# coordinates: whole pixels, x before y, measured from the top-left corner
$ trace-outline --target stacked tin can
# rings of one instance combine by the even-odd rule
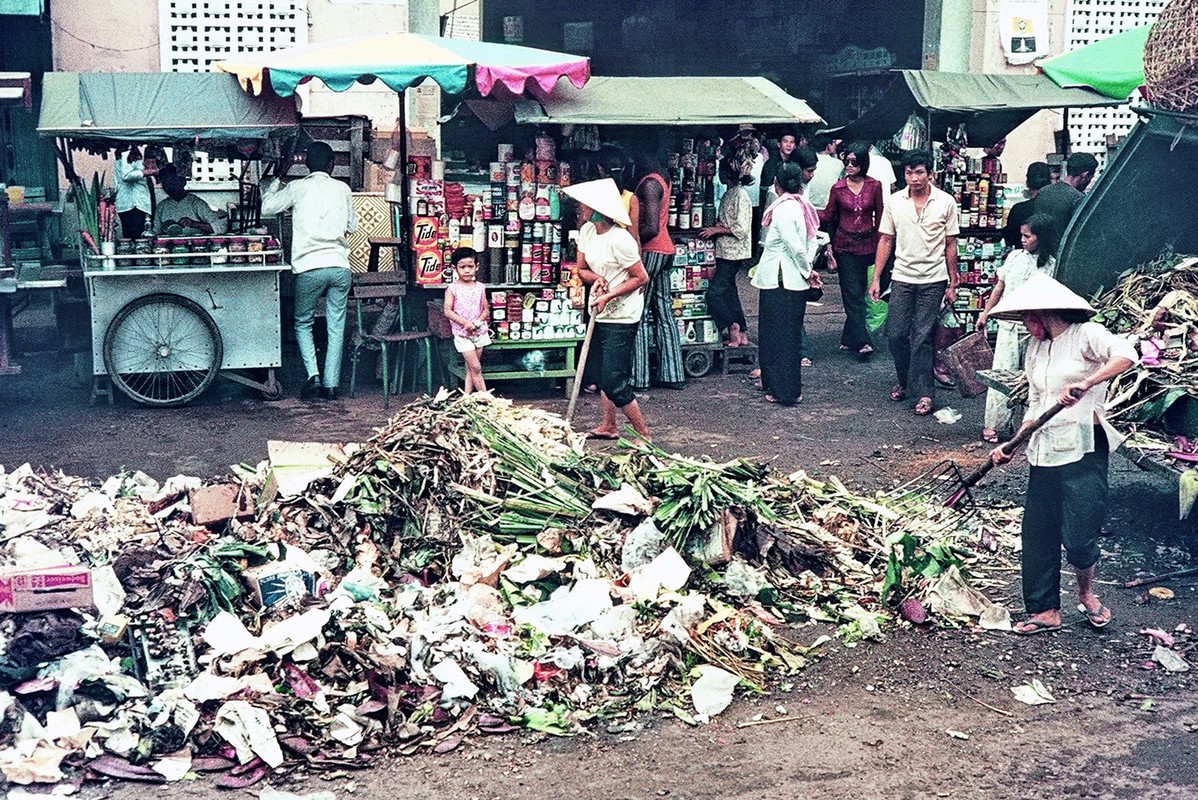
[[[569,183],[569,165],[556,162],[553,141],[549,136],[539,135],[536,140],[534,161],[516,161],[512,145],[499,145],[498,160],[490,164],[490,202],[483,206],[487,216],[487,252],[493,279],[509,284],[530,284],[553,285],[560,280],[562,247],[560,187]]]

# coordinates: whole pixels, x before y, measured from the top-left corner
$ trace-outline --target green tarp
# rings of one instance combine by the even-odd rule
[[[911,114],[915,113],[925,120],[931,117],[931,136],[942,141],[946,128],[965,123],[970,146],[989,146],[1003,138],[1035,113],[1043,109],[1106,106],[1119,105],[1123,100],[1113,100],[1087,88],[1063,88],[1044,75],[1000,75],[911,70],[899,70],[895,80],[877,104],[859,118],[834,132],[843,139],[874,141],[890,138],[901,129]]]
[[[758,77],[615,77],[594,76],[582,90],[562,82],[544,99],[522,99],[515,104],[515,118],[518,123],[547,124],[643,125],[733,125],[744,122],[759,124],[817,124],[824,121],[803,100],[795,98],[767,79]]]
[[[43,12],[44,4],[43,0],[0,0],[0,15],[40,16]]]
[[[1144,81],[1144,49],[1152,25],[1146,25],[1123,32],[1070,52],[1043,61],[1038,64],[1045,74],[1062,87],[1089,87],[1109,97],[1125,101]]]
[[[273,134],[294,131],[299,121],[294,98],[280,98],[269,92],[255,98],[243,92],[234,76],[222,73],[64,73],[45,73],[38,133],[47,136],[113,141],[132,140],[167,144],[180,141],[208,141],[233,142],[244,139],[263,139]]]

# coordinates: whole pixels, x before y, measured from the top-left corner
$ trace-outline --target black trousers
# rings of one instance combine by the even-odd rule
[[[1076,462],[1054,467],[1030,467],[1022,526],[1022,578],[1025,607],[1029,615],[1060,609],[1061,548],[1063,544],[1068,562],[1077,569],[1084,570],[1096,564],[1100,556],[1098,538],[1107,511],[1109,445],[1102,427],[1095,427],[1095,450]]]
[[[845,253],[836,255],[838,277],[845,314],[845,319],[840,344],[852,350],[858,350],[867,344],[872,344],[866,326],[866,293],[868,289],[868,271],[874,260],[873,255],[859,255]]]
[[[717,258],[715,271],[707,289],[706,298],[707,307],[718,329],[722,331],[726,330],[733,324],[738,324],[743,332],[747,326],[744,312],[739,298],[736,281],[738,271],[749,263],[749,260],[727,260]]]
[[[898,383],[914,398],[933,397],[934,336],[941,305],[947,285],[947,280],[919,285],[892,280],[886,327],[888,341],[895,367]]]
[[[596,322],[593,335],[592,348],[589,358],[598,366],[594,375],[598,388],[620,409],[636,400],[631,384],[632,352],[639,325]]]
[[[806,300],[802,292],[779,288],[760,291],[759,316],[759,358],[763,389],[782,405],[794,405],[802,394],[801,357],[801,343],[806,305]]]
[[[147,216],[145,211],[137,208],[132,209],[119,213],[123,237],[129,239],[135,239],[141,237],[145,231]]]

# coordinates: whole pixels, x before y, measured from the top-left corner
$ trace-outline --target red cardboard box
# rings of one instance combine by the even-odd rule
[[[22,570],[0,571],[0,612],[19,613],[71,608],[93,607],[93,599],[91,573],[88,568],[76,564]]]

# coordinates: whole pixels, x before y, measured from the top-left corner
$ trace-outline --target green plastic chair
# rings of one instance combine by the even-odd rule
[[[382,364],[381,368],[385,408],[389,407],[390,395],[403,392],[410,345],[416,345],[417,357],[425,363],[425,392],[432,392],[432,338],[427,331],[407,330],[403,300],[406,293],[402,276],[394,272],[355,274],[352,279],[351,294],[355,304],[355,329],[351,337],[351,354],[350,397],[356,396],[356,380],[359,360],[364,351],[379,352]],[[367,317],[372,314],[378,314],[368,328]],[[395,367],[390,366],[392,352],[396,357]],[[414,370],[412,388],[416,389]]]

